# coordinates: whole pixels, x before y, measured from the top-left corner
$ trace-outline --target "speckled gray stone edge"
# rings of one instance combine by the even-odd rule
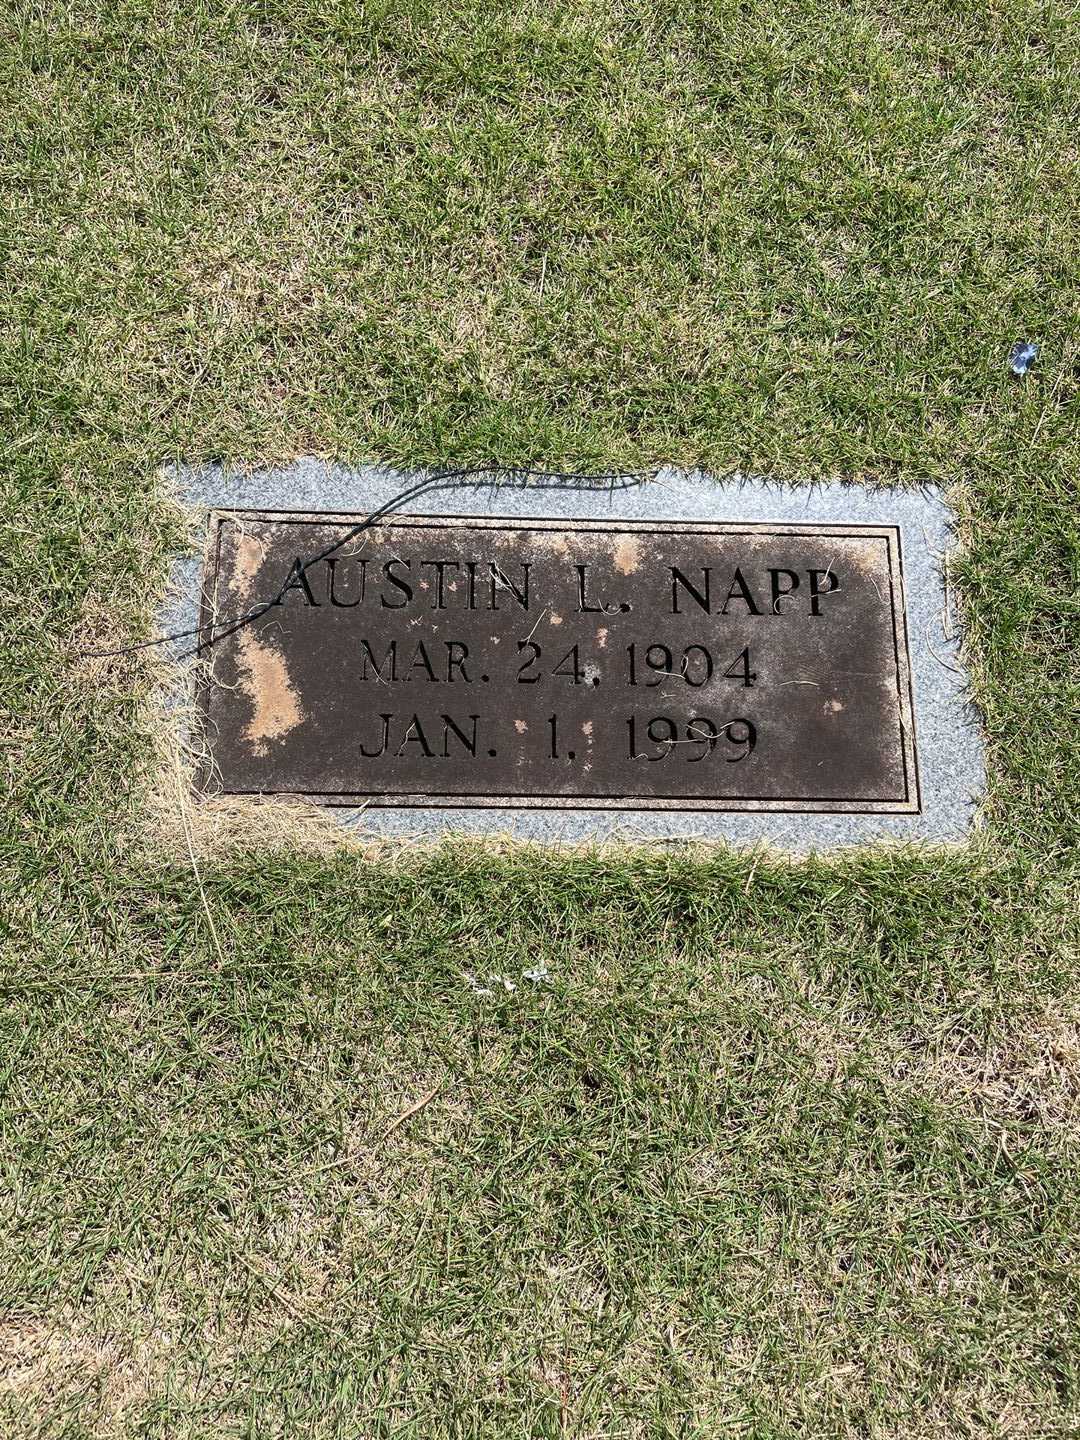
[[[772,521],[898,525],[901,535],[917,747],[923,806],[922,814],[689,813],[478,809],[334,809],[342,824],[366,836],[413,840],[447,833],[506,836],[541,843],[701,841],[767,845],[798,853],[885,842],[959,843],[970,835],[986,780],[980,720],[970,700],[960,649],[959,623],[945,579],[945,557],[955,543],[951,512],[936,489],[871,488],[833,483],[790,487],[736,475],[722,479],[669,469],[637,488],[520,487],[485,483],[433,491],[401,507],[402,514],[590,519]],[[315,459],[303,459],[280,468],[169,467],[163,478],[178,500],[205,521],[210,510],[289,510],[366,513],[424,476],[376,468],[351,468]],[[201,554],[185,554],[175,559],[169,592],[157,615],[162,632],[190,630],[198,624]],[[177,672],[177,690],[164,698],[182,728],[190,708],[193,660],[185,659]],[[175,659],[192,643],[180,641],[171,646]]]

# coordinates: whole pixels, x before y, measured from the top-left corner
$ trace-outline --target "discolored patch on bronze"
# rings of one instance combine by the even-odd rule
[[[241,531],[236,537],[235,562],[231,587],[234,593],[242,593],[254,580],[265,557],[268,543],[257,536],[246,534]]]
[[[237,632],[238,662],[241,691],[251,705],[252,715],[242,734],[256,756],[261,757],[268,753],[269,742],[280,740],[303,721],[303,713],[282,655],[258,637],[250,626]]]
[[[402,517],[315,561],[361,517],[237,511],[215,515],[204,589],[204,616],[227,622],[270,600],[271,609],[202,651],[208,663],[201,698],[214,774],[226,793],[298,794],[331,806],[913,813],[920,809],[909,673],[899,529],[886,525]]]
[[[641,550],[641,537],[633,534],[623,534],[618,537],[613,548],[613,560],[615,569],[620,575],[627,576],[634,574],[639,567]]]

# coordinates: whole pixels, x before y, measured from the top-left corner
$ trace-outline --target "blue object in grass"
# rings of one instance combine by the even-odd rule
[[[1034,343],[1017,341],[1012,347],[1009,353],[1008,362],[1010,372],[1015,376],[1025,376],[1038,354],[1038,345]]]

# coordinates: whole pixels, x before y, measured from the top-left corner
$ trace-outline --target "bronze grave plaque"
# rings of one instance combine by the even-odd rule
[[[199,696],[209,757],[202,776],[204,788],[230,794],[290,794],[334,806],[459,807],[709,811],[917,812],[919,801],[898,528],[884,525],[520,519],[395,516],[316,563],[308,563],[363,517],[273,512],[213,513],[204,582],[202,623],[218,623],[222,638],[204,647]],[[228,621],[281,594],[265,615],[230,632]]]

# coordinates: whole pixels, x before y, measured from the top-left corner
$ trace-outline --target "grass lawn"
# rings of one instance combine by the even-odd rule
[[[0,27],[0,519],[5,781],[0,863],[0,1434],[18,1439],[236,1437],[1063,1437],[1080,1435],[1080,1110],[1077,408],[1080,11],[1066,0],[795,0],[436,4],[421,0],[12,0]],[[284,459],[300,453],[399,462],[639,468],[656,462],[946,486],[962,518],[960,589],[991,764],[983,827],[970,847],[790,864],[751,853],[569,854],[454,847],[400,859],[250,843],[190,858],[152,839],[153,662],[144,654],[89,664],[78,652],[105,637],[145,638],[179,527],[158,478],[163,461]],[[1014,339],[1039,341],[1036,369],[1012,380],[1004,358]],[[480,995],[468,975],[515,981]]]

